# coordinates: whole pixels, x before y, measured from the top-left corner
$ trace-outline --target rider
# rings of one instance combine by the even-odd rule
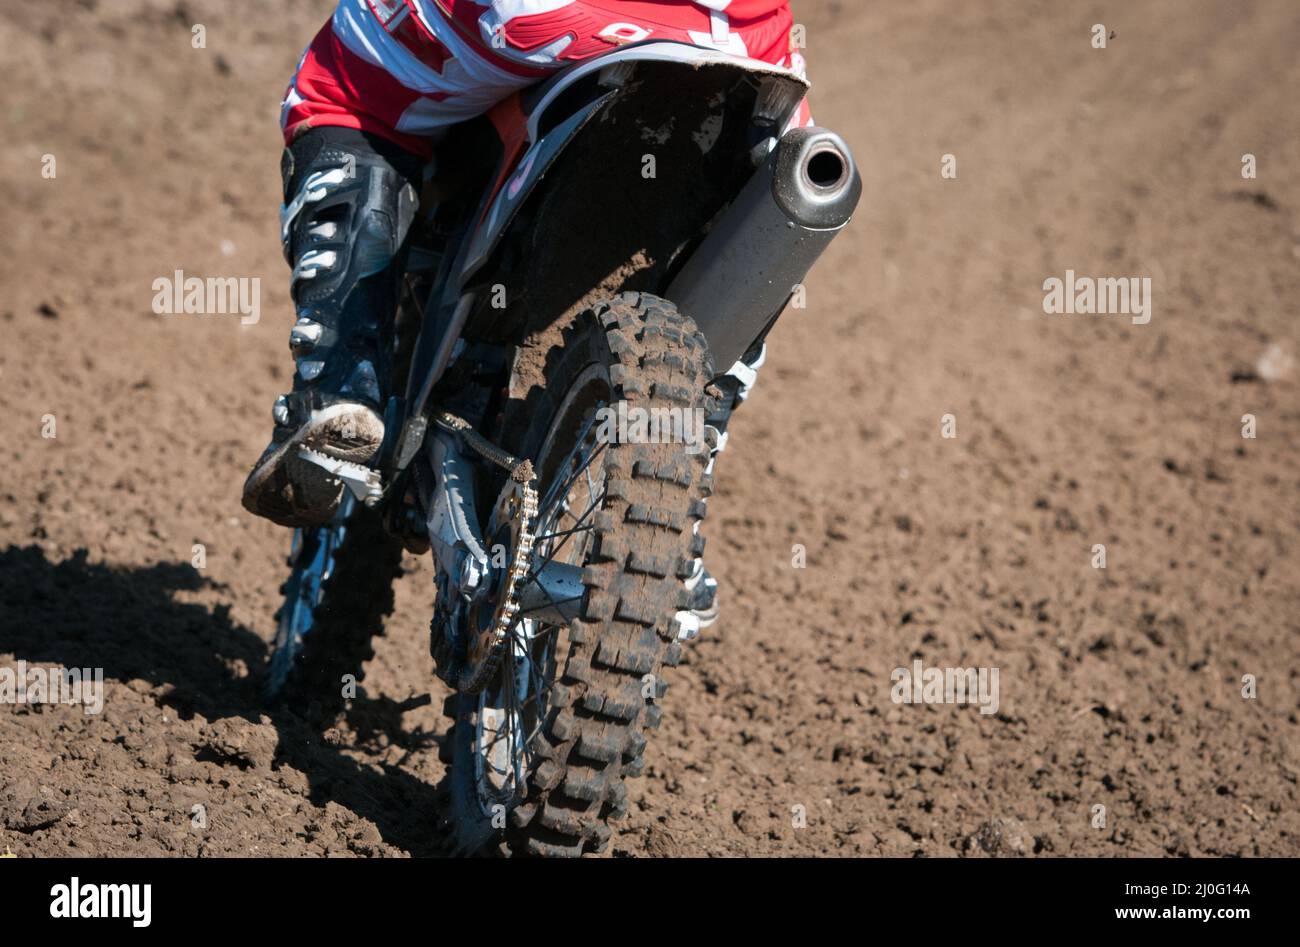
[[[281,245],[292,268],[291,287],[297,318],[289,339],[296,366],[291,392],[275,401],[273,437],[244,484],[243,505],[251,511],[286,526],[315,526],[329,520],[341,497],[341,486],[321,467],[298,457],[299,447],[363,465],[374,461],[383,439],[382,405],[391,388],[388,360],[406,234],[416,211],[422,170],[439,136],[451,125],[479,116],[512,92],[538,82],[560,68],[632,41],[674,39],[803,71],[803,61],[791,42],[792,19],[786,0],[340,0],[334,14],[303,54],[282,105],[281,122],[287,146],[281,162],[285,201],[281,211]],[[691,582],[704,625],[714,618],[714,582],[698,565]],[[754,365],[738,367],[742,383],[752,382]],[[795,121],[808,122],[806,104]]]

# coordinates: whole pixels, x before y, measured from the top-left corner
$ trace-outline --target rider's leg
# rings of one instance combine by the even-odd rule
[[[391,329],[397,302],[404,241],[416,210],[423,160],[385,139],[351,128],[324,126],[302,132],[285,152],[282,164],[285,203],[282,212],[282,239],[286,258],[292,266],[291,289],[297,315],[289,343],[296,364],[292,391],[275,401],[273,437],[244,484],[243,503],[249,510],[288,526],[316,525],[329,519],[342,497],[343,485],[323,468],[302,455],[304,451],[358,464],[370,463],[383,441],[383,403],[390,391]]]

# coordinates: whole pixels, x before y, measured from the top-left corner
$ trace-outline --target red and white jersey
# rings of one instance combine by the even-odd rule
[[[654,39],[676,40],[803,71],[802,57],[790,45],[791,16],[786,0],[340,0],[330,23],[321,30],[301,60],[282,107],[282,124],[287,140],[312,125],[343,125],[384,135],[417,152],[427,152],[427,138],[447,126],[480,115],[509,94],[543,79],[559,68],[628,43]]]

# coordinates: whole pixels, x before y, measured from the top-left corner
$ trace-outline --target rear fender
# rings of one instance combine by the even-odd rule
[[[485,264],[511,222],[568,144],[623,90],[630,87],[642,63],[673,63],[694,69],[714,67],[754,76],[763,90],[758,100],[779,128],[794,115],[808,88],[807,81],[793,72],[761,61],[733,56],[714,50],[673,42],[655,41],[627,46],[571,67],[527,94],[525,107],[513,120],[524,125],[522,137],[528,144],[513,161],[510,155],[469,246],[457,284],[462,289]],[[595,79],[594,96],[575,108],[567,96]],[[497,125],[504,138],[520,135],[518,129]]]

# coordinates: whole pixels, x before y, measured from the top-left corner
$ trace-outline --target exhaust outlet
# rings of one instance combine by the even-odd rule
[[[695,321],[708,341],[716,373],[723,374],[765,335],[785,308],[791,296],[837,233],[849,222],[861,195],[861,180],[848,147],[840,136],[824,128],[797,128],[786,133],[744,187],[667,289],[666,296]]]

